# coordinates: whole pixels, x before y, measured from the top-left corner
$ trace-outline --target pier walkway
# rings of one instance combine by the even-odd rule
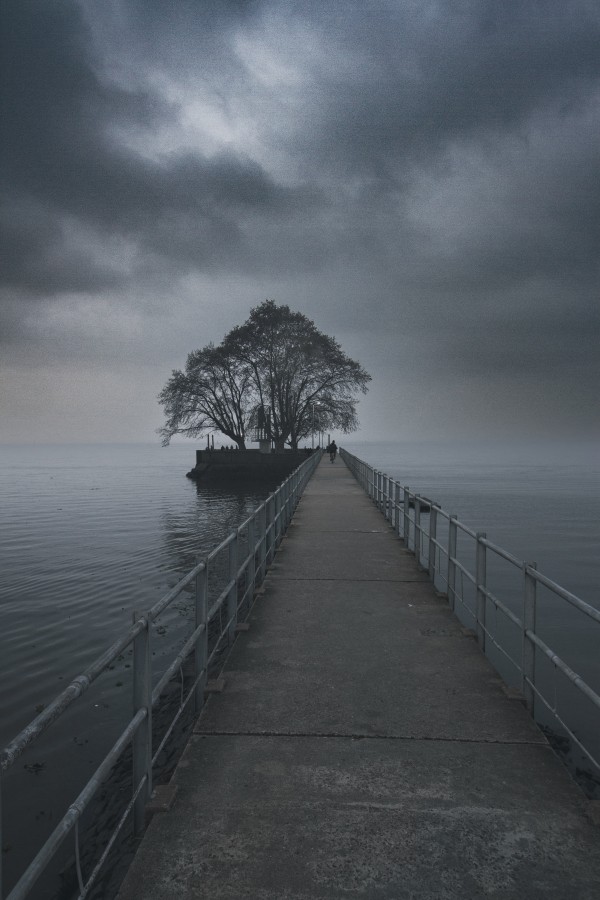
[[[225,691],[210,696],[173,778],[177,791],[171,810],[155,814],[120,891],[119,900],[188,900],[195,899],[313,900],[321,898],[471,898],[590,900],[600,898],[600,830],[588,817],[591,806],[571,780],[520,703],[510,697],[473,641],[339,459],[332,465],[324,458],[307,488],[249,619],[250,630],[239,634],[224,671]]]

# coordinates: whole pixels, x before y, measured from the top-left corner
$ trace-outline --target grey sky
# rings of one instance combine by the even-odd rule
[[[120,0],[4,0],[1,8],[2,178],[0,308],[0,440],[151,440],[162,419],[155,397],[174,367],[183,366],[188,351],[220,338],[267,296],[304,312],[372,372],[372,388],[360,407],[361,437],[590,436],[597,426],[600,211],[600,8],[595,1],[404,0],[291,2]]]

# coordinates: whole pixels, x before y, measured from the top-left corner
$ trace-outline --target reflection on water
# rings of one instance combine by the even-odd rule
[[[277,484],[201,484],[185,478],[195,455],[192,447],[72,447],[0,448],[0,563],[3,575],[0,591],[0,674],[3,689],[0,722],[0,742],[3,746],[130,624],[133,612],[145,610],[171,589],[199,558],[213,548],[264,500]],[[11,846],[4,859],[8,880],[51,831],[64,811],[64,798],[73,799],[124,726],[131,707],[131,652],[125,652],[84,696],[15,764],[5,785],[5,841]],[[168,656],[180,635],[188,629],[190,603],[183,593],[155,633],[154,656]],[[47,886],[38,896],[52,896]]]
[[[202,485],[184,477],[195,459],[193,446],[0,447],[0,567],[0,676],[2,680],[0,743],[5,744],[130,624],[133,611],[147,609],[176,584],[198,558],[214,547],[267,496],[273,485]],[[508,457],[493,459],[487,454],[393,444],[350,445],[347,449],[438,502],[472,528],[487,531],[489,538],[521,558],[534,559],[545,573],[590,602],[598,602],[598,472],[586,462],[559,458],[550,463]],[[9,826],[5,863],[10,878],[32,843],[38,846],[63,814],[59,797],[74,797],[123,726],[131,704],[131,656],[126,652],[89,692],[15,767],[4,798]],[[591,673],[598,673],[597,644],[586,630],[568,631],[557,612],[548,622],[568,653]],[[183,594],[156,634],[154,654],[168,655],[175,639],[189,625],[189,596]]]
[[[196,495],[195,501],[177,512],[171,507],[163,510],[160,515],[163,533],[164,551],[167,562],[172,571],[183,574],[191,569],[198,557],[208,552],[224,538],[255,509],[276,485],[249,486],[239,485],[234,492],[227,483],[211,483],[191,482]]]
[[[0,723],[0,742],[10,739],[62,686],[62,682],[81,670],[130,623],[132,611],[146,609],[177,583],[201,555],[209,551],[258,505],[275,485],[204,486],[184,478],[193,454],[189,448],[68,448],[39,449],[38,458],[30,448],[25,460],[12,448],[1,448],[0,485],[3,497],[0,524],[2,583],[0,595],[0,661],[3,684],[7,685]],[[168,454],[168,465],[161,457]]]

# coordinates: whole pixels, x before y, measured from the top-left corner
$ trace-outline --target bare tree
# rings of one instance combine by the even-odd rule
[[[346,433],[355,430],[358,424],[356,412],[356,393],[365,393],[371,377],[360,365],[345,354],[336,340],[320,332],[312,321],[302,314],[268,300],[251,310],[248,320],[228,333],[218,348],[211,345],[188,355],[185,372],[175,371],[158,398],[164,406],[167,422],[160,432],[166,444],[175,433],[197,436],[209,429],[221,431],[244,449],[249,428],[261,426],[279,450],[286,444],[297,450],[299,441],[311,434],[312,430],[338,429]]]
[[[171,377],[159,395],[159,401],[164,407],[167,422],[160,430],[164,445],[168,444],[173,434],[181,434],[192,437],[198,436],[207,431],[218,430],[234,441],[240,449],[245,449],[245,443],[255,402],[253,398],[253,387],[247,368],[236,357],[227,355],[222,348],[211,344],[188,355],[185,371],[174,370]]]
[[[286,442],[295,450],[299,441],[310,434],[313,427],[336,428],[347,434],[358,426],[355,395],[359,392],[365,393],[371,377],[360,365],[345,354],[336,340],[320,332],[312,321],[302,314],[268,300],[252,310],[248,320],[227,335],[222,345],[229,355],[237,357],[247,369],[262,407],[270,413],[271,436],[277,447],[282,448]]]

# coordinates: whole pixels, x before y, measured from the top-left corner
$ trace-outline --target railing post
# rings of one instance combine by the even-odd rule
[[[456,582],[456,568],[457,540],[457,515],[450,515],[449,519],[448,534],[448,559],[447,582],[448,599],[451,610],[455,610]]]
[[[292,512],[291,489],[291,478],[287,478],[285,485],[285,507],[286,511],[285,516],[285,529],[286,531],[291,520]]]
[[[415,519],[415,523],[414,527],[415,531],[415,555],[418,567],[420,567],[421,549],[421,527],[420,522],[421,504],[420,495],[415,495],[414,501]]]
[[[405,546],[407,550],[409,549],[410,533],[410,494],[408,486],[404,486],[404,493],[403,507],[404,533],[403,537]]]
[[[280,487],[276,495],[277,498],[276,503],[277,525],[276,533],[277,535],[277,547],[281,542],[283,531],[284,514],[283,509],[283,489]]]
[[[238,544],[238,533],[236,529],[233,539],[229,545],[229,569],[228,573],[230,585],[227,601],[228,639],[230,645],[233,641],[235,636],[235,629],[237,622],[238,594],[237,576]]]
[[[194,701],[196,715],[200,712],[204,703],[204,692],[207,680],[208,640],[208,626],[207,615],[208,611],[207,588],[208,578],[207,563],[196,575],[195,592],[195,624],[197,628],[204,623],[204,629],[197,639],[194,652],[194,673],[196,682]]]
[[[247,572],[247,581],[249,592],[249,603],[251,603],[256,586],[256,540],[255,521],[254,516],[248,522],[247,538],[249,562]]]
[[[401,521],[400,512],[400,493],[401,489],[399,483],[395,483],[395,497],[394,501],[395,507],[395,526],[396,534],[399,539],[401,534],[400,519]]]
[[[273,518],[272,514],[273,504],[272,494],[265,502],[265,572],[272,559],[273,531],[272,524]]]
[[[275,549],[279,546],[281,540],[282,528],[282,492],[280,487],[275,494]]]
[[[284,531],[286,531],[291,519],[291,480],[288,476],[284,484]]]
[[[269,507],[269,529],[268,542],[269,552],[268,563],[272,562],[276,551],[276,531],[277,527],[276,516],[276,503],[275,494],[273,493],[270,498]]]
[[[483,652],[485,652],[486,640],[485,627],[486,629],[486,608],[487,600],[485,592],[487,585],[487,576],[486,545],[482,542],[486,537],[486,532],[478,532],[476,536],[476,609],[477,640]]]
[[[287,482],[284,482],[281,486],[280,494],[281,494],[281,520],[280,533],[282,537],[285,532],[287,525]]]
[[[267,535],[266,531],[267,525],[267,504],[266,501],[263,505],[262,513],[260,519],[260,532],[259,555],[259,564],[261,583],[264,580],[266,572],[267,546]]]
[[[387,520],[388,514],[388,504],[387,500],[388,496],[389,482],[388,476],[384,473],[382,476],[382,511],[385,519]]]
[[[529,570],[537,570],[537,564],[533,562],[524,565],[523,620],[522,653],[522,693],[525,699],[526,706],[532,715],[534,714],[535,700],[535,692],[533,686],[535,682],[535,645],[528,636],[527,632],[536,633],[536,616],[537,582],[534,576],[530,574]]]
[[[437,537],[437,507],[431,503],[430,510],[429,539],[428,556],[428,575],[435,584],[435,574],[436,546],[435,541]]]
[[[133,784],[135,792],[145,775],[146,781],[135,802],[133,819],[134,832],[137,836],[143,831],[145,807],[152,793],[152,697],[150,641],[150,624],[144,617],[145,626],[133,641],[133,708],[134,715],[141,709],[146,709],[146,717],[136,731],[133,738]],[[138,613],[133,612],[133,623],[137,622],[139,618]]]

